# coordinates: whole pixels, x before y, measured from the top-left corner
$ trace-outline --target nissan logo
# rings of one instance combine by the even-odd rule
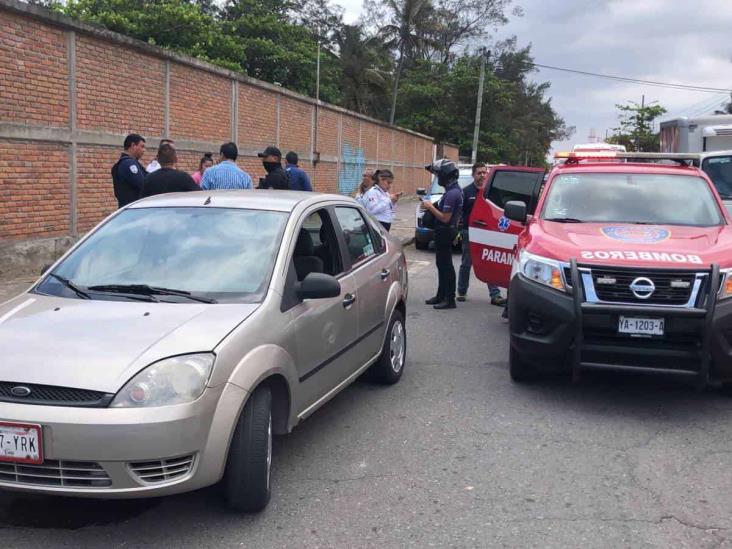
[[[31,389],[25,386],[14,386],[16,387],[12,387],[10,392],[13,396],[20,397],[26,397],[30,395],[31,393]]]
[[[651,297],[656,289],[653,281],[645,277],[638,277],[632,281],[629,287],[634,296],[639,299],[644,300]]]

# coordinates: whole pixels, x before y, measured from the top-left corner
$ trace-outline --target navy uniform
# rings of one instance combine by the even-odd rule
[[[461,217],[463,205],[463,194],[458,182],[459,171],[452,161],[442,159],[427,167],[429,171],[437,176],[439,184],[445,188],[445,192],[438,203],[437,208],[441,213],[449,213],[450,217],[446,223],[435,218],[434,236],[436,265],[438,273],[438,287],[436,295],[432,298],[426,301],[426,304],[433,305],[435,309],[455,309],[456,274],[452,259],[452,247],[457,235],[457,227]]]
[[[115,196],[118,201],[118,205],[120,208],[139,199],[143,189],[146,172],[138,160],[126,153],[122,153],[119,160],[115,163],[111,170]]]

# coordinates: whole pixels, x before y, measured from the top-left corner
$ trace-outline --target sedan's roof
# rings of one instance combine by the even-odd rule
[[[217,191],[200,191],[160,194],[140,200],[129,206],[129,208],[168,207],[196,207],[201,206],[223,208],[234,208],[290,212],[300,203],[314,203],[333,200],[348,202],[353,200],[343,195],[295,191],[273,190],[219,190]]]

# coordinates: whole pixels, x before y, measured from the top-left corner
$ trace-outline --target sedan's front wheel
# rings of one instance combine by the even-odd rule
[[[401,377],[406,359],[406,349],[407,341],[404,318],[401,312],[397,309],[393,313],[388,326],[384,343],[380,357],[369,369],[373,380],[385,384],[394,384],[398,382]]]
[[[223,482],[226,501],[229,507],[237,511],[246,512],[256,512],[264,509],[269,501],[271,494],[270,482],[272,454],[272,395],[269,387],[260,386],[249,397],[236,426],[229,451]]]

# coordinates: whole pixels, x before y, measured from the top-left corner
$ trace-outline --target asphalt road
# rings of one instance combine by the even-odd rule
[[[474,283],[467,303],[455,311],[436,312],[423,304],[436,285],[432,253],[410,252],[411,289],[408,316],[408,361],[402,382],[388,389],[359,381],[274,445],[274,493],[270,506],[258,516],[237,516],[220,505],[215,489],[158,500],[115,502],[61,499],[0,494],[0,528],[3,547],[405,547],[451,546],[460,547],[729,547],[732,524],[732,398],[715,391],[701,393],[668,380],[612,375],[584,378],[575,386],[566,379],[548,380],[525,386],[511,384],[507,370],[507,327],[500,318],[500,309],[489,305],[487,291]]]

